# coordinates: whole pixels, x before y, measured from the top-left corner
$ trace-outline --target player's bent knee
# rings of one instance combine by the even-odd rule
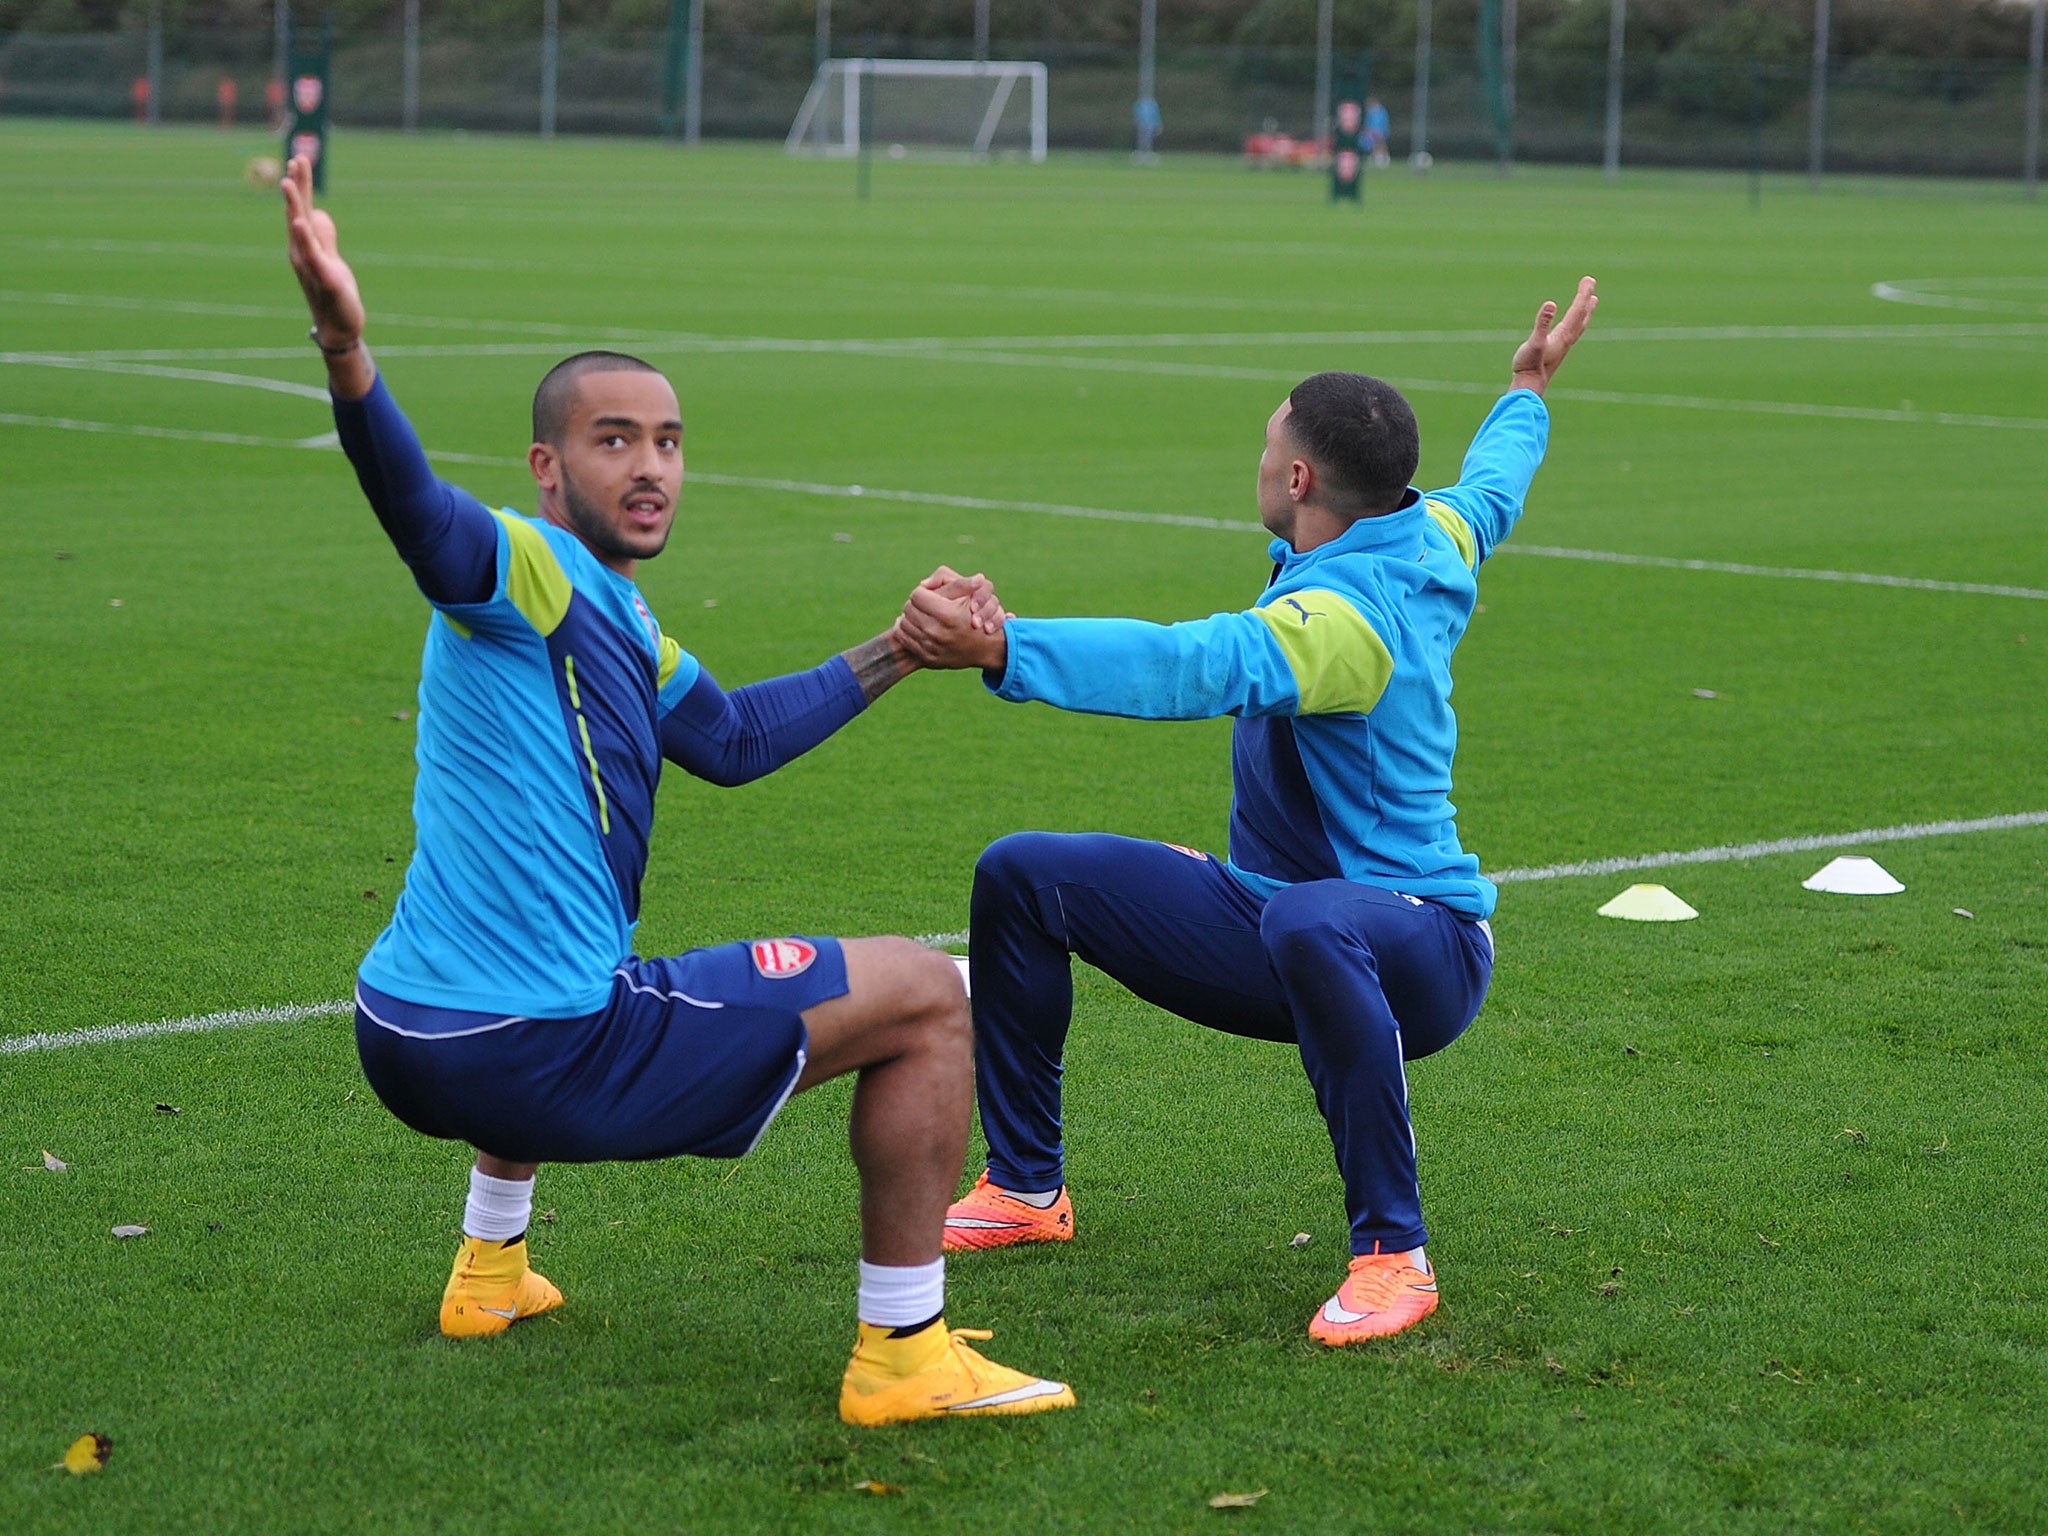
[[[1042,832],[1026,831],[1006,835],[988,846],[977,860],[974,879],[975,896],[1024,894],[1042,879],[1060,835]]]
[[[1344,939],[1343,930],[1331,918],[1328,902],[1317,888],[1318,882],[1285,887],[1269,900],[1261,915],[1260,938],[1274,967],[1284,974],[1294,966],[1316,964]]]

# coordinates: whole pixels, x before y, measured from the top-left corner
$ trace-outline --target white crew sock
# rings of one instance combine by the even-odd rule
[[[1049,1209],[1058,1199],[1061,1192],[1060,1187],[1048,1192],[1025,1192],[1003,1189],[998,1186],[991,1186],[997,1193],[1039,1209]]]
[[[492,1177],[473,1167],[463,1222],[463,1231],[466,1236],[488,1241],[502,1241],[520,1236],[528,1227],[533,1203],[534,1179],[511,1180]]]
[[[942,1257],[922,1266],[885,1266],[859,1261],[858,1320],[875,1327],[902,1328],[927,1322],[943,1313],[945,1261]]]

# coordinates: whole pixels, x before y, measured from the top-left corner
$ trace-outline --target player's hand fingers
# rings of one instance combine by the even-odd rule
[[[964,601],[928,587],[920,587],[913,591],[904,608],[906,618],[919,618],[935,631],[942,631],[966,626],[967,607]]]
[[[1557,331],[1567,348],[1583,335],[1598,303],[1595,280],[1589,276],[1581,279],[1577,293]]]
[[[920,587],[930,589],[940,588],[960,579],[959,574],[947,566],[942,564],[935,569],[933,573],[920,583]]]

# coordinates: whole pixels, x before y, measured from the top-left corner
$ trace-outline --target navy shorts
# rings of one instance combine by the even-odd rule
[[[792,1092],[806,1060],[807,1035],[801,1012],[848,992],[844,954],[834,938],[813,937],[734,943],[658,959],[629,958],[614,974],[611,997],[602,1010],[579,1018],[541,1020],[413,1005],[357,982],[356,1036],[364,1074],[385,1105],[406,1125],[429,1136],[463,1141],[497,1158],[523,1163],[653,1159],[677,1156],[739,1157],[751,1150]]]

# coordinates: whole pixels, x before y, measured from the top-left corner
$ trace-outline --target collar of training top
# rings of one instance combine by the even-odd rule
[[[1286,541],[1276,538],[1269,544],[1269,556],[1281,569],[1294,570],[1333,555],[1409,548],[1414,542],[1419,522],[1425,518],[1424,499],[1419,491],[1410,486],[1399,507],[1389,513],[1359,518],[1341,535],[1306,552],[1295,552]]]

